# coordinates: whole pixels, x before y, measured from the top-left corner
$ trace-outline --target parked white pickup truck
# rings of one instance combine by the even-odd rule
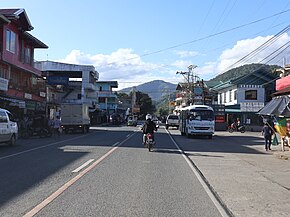
[[[8,110],[2,109],[0,107],[0,143],[7,143],[10,145],[15,145],[16,141],[18,137],[18,126],[12,115]]]

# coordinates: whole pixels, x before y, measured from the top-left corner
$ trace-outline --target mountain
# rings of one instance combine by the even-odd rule
[[[152,81],[136,86],[136,91],[140,91],[141,92],[146,93],[150,96],[153,101],[158,102],[163,97],[176,91],[177,84],[174,84],[160,80],[155,80],[153,81]],[[117,91],[120,92],[126,93],[128,94],[132,91],[132,87],[128,87],[130,88],[125,88],[121,90]]]
[[[249,64],[245,65],[235,68],[229,70],[222,74],[218,75],[215,77],[205,82],[206,83],[208,87],[212,87],[224,82],[237,78],[244,75],[249,74],[255,71],[260,70],[267,72],[275,73],[275,69],[281,68],[280,66],[276,65],[271,65],[252,63],[254,64]]]

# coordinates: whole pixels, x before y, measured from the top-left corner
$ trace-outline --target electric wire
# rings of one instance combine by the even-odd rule
[[[290,9],[286,9],[288,10],[281,11],[279,12],[263,18],[253,21],[237,26],[212,34],[186,42],[178,44],[165,48],[151,52],[146,53],[136,57],[129,58],[123,61],[119,61],[121,62],[128,61],[142,57],[144,57],[152,55],[163,52],[169,50],[179,47],[194,43],[200,41],[217,36],[229,32],[242,28],[248,26],[261,22],[266,20],[277,16],[282,14],[287,13],[290,11]],[[120,62],[112,62],[110,63],[105,64],[108,65],[112,65]]]
[[[289,31],[290,27],[290,25],[289,25],[283,29],[272,37],[257,48],[252,51],[248,54],[243,57],[234,63],[227,67],[227,69],[223,72],[227,71],[232,68],[239,64],[248,60],[258,55],[261,51],[265,50],[268,46],[272,44],[276,41],[285,33]],[[221,74],[223,73],[218,73]]]

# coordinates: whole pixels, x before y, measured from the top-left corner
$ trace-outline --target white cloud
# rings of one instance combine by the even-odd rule
[[[199,53],[195,51],[176,51],[176,52],[179,56],[181,58],[194,57],[199,55]]]
[[[220,72],[224,72],[232,68],[239,67],[237,66],[253,63],[257,63],[261,61],[270,54],[287,42],[290,41],[290,37],[285,33],[276,41],[272,44],[268,46],[263,50],[256,55],[252,56],[242,61],[238,64],[234,64],[248,54],[257,48],[271,38],[272,36],[261,37],[261,36],[255,37],[257,38],[241,40],[236,43],[233,48],[229,49],[223,51],[218,60],[217,71]],[[266,64],[279,64],[279,60],[285,56],[285,53],[283,53],[279,56]],[[262,62],[262,63],[266,63],[270,58]]]
[[[109,54],[98,54],[94,55],[86,54],[78,50],[73,50],[63,59],[57,61],[61,62],[75,64],[94,65],[99,73],[100,73],[99,80],[117,80],[119,84],[119,89],[139,85],[143,83],[148,82],[154,80],[162,80],[173,83],[178,83],[179,77],[175,75],[176,71],[171,69],[167,66],[160,64],[147,63],[141,60],[141,58],[138,54],[134,53],[132,49],[127,49],[121,48],[116,51]]]
[[[171,65],[181,70],[187,69],[189,65],[192,65],[192,61],[186,60],[178,60],[174,62],[171,64]]]
[[[137,54],[131,49],[121,48],[109,54],[94,54],[96,55],[87,54],[78,50],[73,50],[63,59],[58,61],[68,63],[77,64],[94,65],[100,74],[100,80],[115,80],[119,82],[119,89],[127,87],[135,86],[154,80],[162,80],[176,84],[179,82],[183,81],[183,77],[175,72],[180,71],[187,71],[189,65],[194,64],[189,60],[175,60],[168,64],[154,63],[146,62]],[[230,69],[229,67],[240,59],[271,38],[271,36],[263,37],[260,36],[255,38],[242,40],[238,41],[233,47],[223,51],[220,56],[213,61],[209,61],[203,64],[199,63],[197,68],[193,70],[198,76],[206,80],[214,77],[218,74]],[[250,59],[241,63],[241,65],[259,62],[271,53],[290,40],[290,38],[286,33],[275,42],[257,55]],[[198,55],[198,52],[188,51],[179,51],[180,58],[192,55]],[[277,64],[277,59],[274,60],[268,64]],[[239,65],[235,65],[232,67],[238,67]]]

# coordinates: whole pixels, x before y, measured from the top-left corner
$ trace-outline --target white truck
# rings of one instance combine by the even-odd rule
[[[90,125],[89,109],[88,105],[82,104],[75,104],[67,103],[65,104],[61,104],[61,124],[62,130],[66,133],[70,132],[81,131],[82,133],[86,133],[89,131]]]

